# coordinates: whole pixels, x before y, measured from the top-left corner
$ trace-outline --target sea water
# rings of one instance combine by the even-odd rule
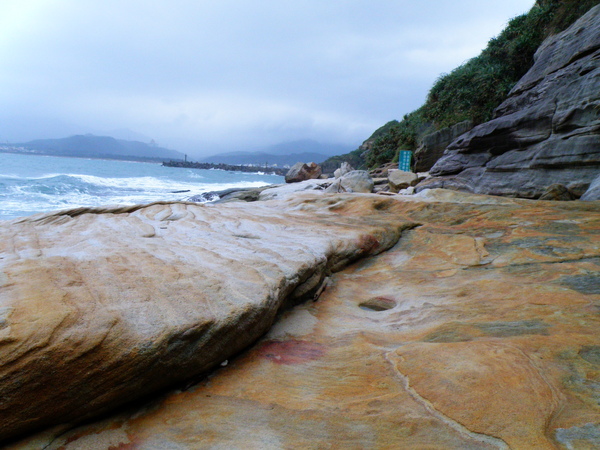
[[[283,183],[283,177],[266,173],[253,173],[166,167],[156,163],[120,161],[4,153],[0,153],[0,220],[4,220],[44,212],[90,206],[143,204],[158,201],[173,201],[186,200],[192,196],[207,192],[239,187],[258,187],[266,185]]]

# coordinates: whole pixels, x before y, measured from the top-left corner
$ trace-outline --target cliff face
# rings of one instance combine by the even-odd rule
[[[537,51],[535,64],[513,89],[505,102],[497,108],[494,119],[478,126],[449,145],[441,159],[434,165],[430,173],[435,177],[418,186],[418,190],[435,187],[442,187],[480,193],[531,198],[539,198],[551,184],[563,184],[577,196],[583,195],[600,170],[600,6],[596,6],[564,32],[547,39]]]
[[[451,127],[444,128],[433,133],[431,133],[423,137],[419,146],[414,153],[414,172],[428,172],[432,167],[443,154],[447,146],[457,138],[473,128],[473,123],[470,121],[463,121]]]

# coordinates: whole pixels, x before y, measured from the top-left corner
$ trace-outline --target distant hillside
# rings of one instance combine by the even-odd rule
[[[314,162],[319,163],[327,159],[330,156],[316,153],[296,153],[285,155],[278,155],[259,152],[233,152],[213,156],[202,159],[201,162],[218,164],[221,163],[235,165],[245,165],[243,164],[278,166],[293,165],[298,162]]]
[[[243,164],[266,165],[264,164],[281,166],[288,165],[292,165],[298,162],[314,162],[319,163],[331,156],[348,150],[348,146],[340,144],[325,144],[310,140],[299,140],[301,141],[286,142],[263,148],[253,151],[241,151],[224,153],[211,156],[200,160],[200,162],[211,163],[220,163],[238,165]]]
[[[80,157],[124,159],[142,160],[146,159],[159,160],[184,159],[184,155],[176,151],[137,141],[121,140],[106,136],[96,136],[88,134],[86,135],[78,135],[57,139],[42,139],[14,145],[16,147],[22,147],[33,153],[46,155]]]
[[[256,152],[260,152],[277,155],[283,155],[309,153],[322,154],[329,156],[337,155],[343,152],[347,152],[351,146],[342,144],[321,143],[313,140],[305,139],[307,140],[299,140],[280,143],[267,147],[253,150]]]

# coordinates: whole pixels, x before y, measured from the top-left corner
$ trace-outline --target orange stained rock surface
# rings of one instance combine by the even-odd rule
[[[600,449],[600,205],[596,202],[553,203],[489,198],[463,194],[432,193],[428,199],[388,200],[379,206],[400,219],[422,224],[403,233],[395,248],[358,262],[332,276],[328,286],[317,301],[303,304],[282,314],[272,329],[256,344],[199,382],[80,428],[46,432],[15,444],[11,448],[77,449],[82,448],[224,448],[263,449],[296,448],[541,449]]]

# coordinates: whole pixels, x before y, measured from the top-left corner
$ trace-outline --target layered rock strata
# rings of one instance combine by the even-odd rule
[[[507,100],[496,110],[494,119],[476,127],[453,142],[430,171],[433,178],[421,183],[417,190],[435,187],[442,187],[478,193],[534,198],[539,198],[550,185],[562,184],[576,197],[580,197],[600,172],[600,48],[600,6],[596,6],[564,32],[547,39],[536,52],[534,65],[512,90]]]
[[[134,207],[73,210],[1,223],[0,233],[0,441],[48,426],[86,419],[209,370],[246,347],[267,332],[280,310],[319,293],[327,276],[359,258],[385,250],[395,244],[403,230],[415,226],[386,213],[376,198],[355,197],[349,198],[298,199],[276,203],[234,203],[212,206],[183,203],[156,204]]]
[[[443,154],[446,148],[455,140],[460,136],[472,129],[473,125],[472,121],[463,121],[451,127],[447,127],[424,136],[421,141],[419,146],[414,153],[414,161],[413,168],[415,172],[428,172]]]
[[[314,226],[300,213],[298,229],[321,227],[320,236],[335,230],[329,220],[355,223],[355,228],[386,216],[397,224],[422,224],[404,232],[394,248],[335,273],[317,302],[308,302],[285,313],[263,340],[198,383],[101,421],[56,436],[56,431],[38,435],[10,446],[14,449],[143,448],[335,448],[554,449],[597,448],[600,442],[600,333],[600,204],[596,202],[547,202],[498,198],[431,189],[412,197],[340,196],[326,197],[315,194],[283,206],[271,203],[288,217],[305,210],[318,217]],[[230,234],[241,232],[226,219],[225,240],[232,241]]]

